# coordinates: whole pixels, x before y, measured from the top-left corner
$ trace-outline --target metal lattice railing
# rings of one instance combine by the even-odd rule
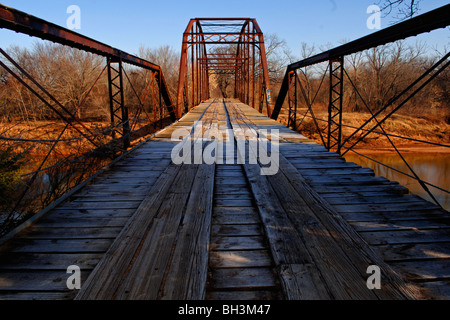
[[[425,192],[436,205],[442,206],[436,198],[432,190],[438,190],[446,194],[450,193],[446,188],[423,180],[419,176],[408,162],[396,144],[395,140],[406,140],[446,148],[450,148],[449,144],[428,141],[391,133],[386,129],[386,122],[390,119],[409,103],[425,88],[436,81],[439,76],[448,71],[450,53],[445,54],[430,66],[398,92],[394,93],[393,97],[375,108],[362,92],[368,81],[358,86],[348,71],[346,65],[346,58],[356,54],[399,41],[403,39],[450,25],[450,4],[441,8],[336,48],[288,66],[286,74],[274,110],[272,119],[278,119],[283,108],[287,108],[287,125],[297,130],[302,130],[307,118],[311,119],[313,128],[308,128],[318,134],[320,140],[328,150],[335,151],[343,156],[353,153],[377,163],[417,181]],[[356,147],[374,135],[385,137],[389,145],[402,161],[406,167],[407,171],[399,170],[375,159],[356,150]],[[364,106],[363,111],[369,116],[362,125],[358,126],[346,124],[343,120],[344,112],[344,100],[347,87],[351,89],[355,103]],[[326,88],[324,84],[327,76],[329,80],[328,87],[328,100],[327,117],[319,117],[314,107],[317,97],[326,95]],[[316,73],[314,78],[315,86],[314,90],[310,85],[311,78],[306,77],[306,68],[316,67]],[[344,129],[351,132],[344,137]],[[284,104],[287,97],[288,103]]]
[[[2,165],[0,173],[0,235],[3,235],[23,221],[46,207],[94,174],[117,157],[144,140],[157,130],[177,119],[160,67],[151,63],[43,20],[13,9],[0,5],[0,26],[40,38],[39,53],[48,53],[35,58],[32,52],[12,54],[0,48],[0,68],[2,72],[2,92],[6,93],[2,102],[2,112],[0,116],[0,161]],[[72,80],[77,78],[77,74],[63,74],[70,72],[72,66],[81,65],[87,61],[91,63],[86,69],[90,75],[83,73],[81,77],[90,78],[83,83],[83,88],[74,93],[82,85]],[[47,45],[49,39],[56,45]],[[61,80],[58,75],[64,75]],[[26,63],[27,59],[33,63]]]

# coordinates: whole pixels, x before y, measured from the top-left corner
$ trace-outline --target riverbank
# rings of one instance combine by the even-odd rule
[[[400,145],[396,146],[399,152],[403,154],[435,154],[450,155],[450,148],[446,147],[437,146],[420,144],[421,145],[410,144],[412,145]],[[397,153],[394,148],[390,144],[385,146],[377,147],[372,147],[368,146],[364,147],[360,147],[353,149],[357,152],[364,154],[390,154]]]
[[[423,118],[399,114],[401,115],[394,115],[383,123],[382,128],[390,135],[390,139],[381,134],[384,131],[379,127],[375,129],[376,132],[371,133],[365,137],[356,145],[354,150],[366,154],[378,154],[397,153],[390,142],[391,140],[401,153],[425,153],[450,154],[450,124],[446,122],[444,118]],[[345,140],[349,137],[369,119],[371,115],[367,113],[345,113],[343,117],[343,141],[347,141],[344,145],[349,147],[359,139],[361,135],[365,135],[367,131],[360,131],[352,137],[350,141]],[[301,125],[298,129],[302,134],[322,145],[322,140],[313,121],[310,117],[305,117]],[[328,119],[328,113],[323,112],[315,112],[316,119]],[[326,126],[325,121],[318,120],[318,123],[321,128],[322,132],[326,132]],[[283,124],[287,125],[287,118],[286,114],[282,114],[280,120]],[[364,129],[369,129],[375,126],[377,122],[373,121],[364,127]],[[433,143],[434,144],[419,142],[424,141]],[[408,139],[398,138],[400,137],[406,137]],[[419,141],[413,141],[409,139],[418,140]]]

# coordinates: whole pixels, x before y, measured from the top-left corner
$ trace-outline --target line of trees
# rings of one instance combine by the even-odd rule
[[[389,103],[391,99],[398,95],[443,57],[444,53],[435,51],[432,55],[424,43],[418,42],[414,44],[408,44],[405,40],[374,48],[345,57],[344,94],[344,112],[369,112],[361,98],[362,97],[372,111],[376,112]],[[406,113],[413,116],[430,118],[450,121],[449,88],[450,70],[447,68],[410,100],[400,112]],[[326,109],[329,102],[328,80],[328,62],[298,70],[299,78],[309,99],[318,92],[315,102],[316,107]],[[302,43],[302,59],[318,52],[314,46]],[[324,77],[325,84],[318,90]],[[299,100],[303,101],[303,95],[299,94]]]
[[[78,50],[63,46],[40,42],[36,42],[31,49],[23,48],[16,46],[7,50],[8,54],[29,74],[48,91],[63,105],[69,110],[74,113],[77,107],[85,96],[104,66],[103,58]],[[15,78],[1,67],[0,90],[0,103],[1,107],[0,116],[2,121],[11,121],[18,119],[32,121],[52,119],[56,116],[53,112]],[[93,92],[85,103],[85,107],[78,111],[78,117],[82,118],[92,114],[102,117],[107,113],[108,106],[105,93],[107,88],[106,78],[95,87]],[[25,76],[20,71],[16,70],[19,77],[29,83]]]
[[[6,51],[19,65],[63,105],[68,110],[82,120],[95,120],[106,121],[110,118],[109,109],[109,97],[107,73],[104,69],[107,62],[105,58],[68,47],[39,41],[34,44],[32,48],[11,47]],[[19,120],[34,121],[52,120],[57,119],[57,115],[10,74],[4,69],[0,67],[0,122],[10,122]],[[169,45],[154,49],[140,47],[139,56],[161,66],[172,98],[176,97],[178,75],[179,55]],[[139,100],[136,95],[142,96],[149,79],[149,72],[126,65],[127,75],[125,86],[125,102],[130,108],[139,106]],[[20,71],[11,66],[20,78],[28,83],[30,82]],[[94,83],[96,84],[88,95],[89,91]],[[153,111],[147,106],[149,112]],[[5,59],[1,59],[8,65]],[[81,103],[82,107],[78,108]]]
[[[13,46],[8,52],[21,66],[71,112],[77,111],[77,117],[83,120],[94,119],[105,121],[109,120],[109,97],[106,71],[83,103],[82,109],[78,107],[105,66],[105,58],[59,45],[37,42],[31,50]],[[346,57],[345,64],[347,73],[367,103],[376,111],[405,88],[441,57],[441,52],[431,57],[423,43],[412,45],[400,40],[399,42],[378,47]],[[0,122],[52,120],[57,118],[56,114],[23,86],[20,82],[0,67]],[[266,38],[268,65],[274,99],[276,99],[284,74],[287,64],[309,57],[321,51],[313,45],[302,43],[299,57],[295,57],[284,41],[275,34],[268,34]],[[445,70],[428,86],[409,102],[407,110],[419,115],[427,115],[439,109],[439,115],[448,117],[449,85],[449,70]],[[138,55],[161,66],[172,98],[177,96],[179,65],[179,53],[167,45],[159,48],[140,47]],[[148,78],[144,70],[131,68],[127,75],[135,88],[126,85],[126,104],[130,107],[139,105],[139,100],[133,90],[143,92]],[[327,63],[302,69],[299,73],[308,94],[313,96],[327,67]],[[232,97],[234,90],[234,77],[229,75],[217,75],[210,82],[218,94],[228,97]],[[347,111],[354,112],[366,111],[351,83],[346,79],[345,88],[345,106]],[[328,93],[324,85],[315,102],[328,105]],[[231,48],[219,48],[224,51]],[[153,112],[148,105],[148,112]],[[19,76],[26,78],[18,72]]]

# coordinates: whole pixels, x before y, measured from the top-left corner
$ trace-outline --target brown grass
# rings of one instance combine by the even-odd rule
[[[385,131],[389,134],[446,145],[450,145],[450,125],[443,119],[436,119],[424,118],[402,114],[396,114],[389,118],[382,126]],[[393,152],[394,150],[390,142],[385,136],[375,133],[371,133],[360,142],[355,149],[364,150],[368,152]],[[407,152],[437,152],[450,153],[450,148],[432,145],[399,138],[391,137],[391,141],[400,149]],[[305,117],[302,124],[298,129],[299,132],[318,143],[322,143],[316,127],[311,117]],[[343,114],[343,124],[359,128],[372,116],[368,113],[347,113]],[[328,119],[328,113],[324,110],[315,111],[316,118],[326,120]],[[343,126],[343,136],[344,140],[352,134],[356,129]],[[283,124],[287,124],[287,113],[280,114],[280,120]],[[324,133],[328,123],[321,121],[317,122]],[[377,123],[374,121],[364,128],[368,129],[373,128]],[[345,145],[349,146],[357,140],[353,139]],[[375,131],[382,132],[382,130],[379,126]],[[361,131],[354,137],[359,138],[361,135]],[[304,113],[307,110],[300,110]]]

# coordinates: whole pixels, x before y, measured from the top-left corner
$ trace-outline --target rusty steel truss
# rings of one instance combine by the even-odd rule
[[[67,168],[72,165],[87,163],[100,166],[102,162],[94,155],[110,155],[115,158],[156,130],[159,124],[162,129],[164,122],[176,121],[176,113],[160,66],[39,18],[0,4],[0,29],[7,29],[100,56],[105,59],[102,70],[83,97],[81,102],[75,106],[75,111],[59,100],[47,85],[38,81],[36,77],[4,50],[0,47],[0,67],[7,71],[9,77],[20,83],[31,96],[39,101],[56,119],[61,120],[64,125],[56,140],[41,139],[36,141],[42,148],[44,156],[32,170],[20,176],[26,181],[26,186],[11,206],[6,219],[0,226],[0,233],[14,225],[16,212],[28,212],[27,202],[31,203],[36,200],[31,198],[35,192],[37,198],[44,190],[39,187],[39,177],[58,168]],[[90,95],[92,96],[95,88],[103,84],[101,79],[106,79],[109,96],[110,127],[95,130],[95,125],[88,120],[84,121],[78,118],[77,113],[80,108],[86,105]],[[70,155],[56,159],[57,149],[62,145],[72,147],[69,143],[63,144],[68,140],[88,141],[89,150],[85,147],[82,154],[70,148]],[[79,176],[73,175],[60,183],[68,188]],[[69,139],[63,139],[69,129],[77,134]],[[12,141],[19,141],[18,137],[6,137]],[[88,161],[91,156],[92,162]]]
[[[160,105],[163,100],[172,121],[176,121],[176,115],[174,107],[160,67],[150,62],[117,49],[52,23],[20,11],[0,4],[0,28],[8,29],[42,39],[51,41],[55,43],[60,44],[105,57],[107,61],[112,132],[112,136],[123,141],[125,148],[129,147],[130,137],[133,127],[130,123],[126,102],[124,99],[124,77],[126,76],[123,65],[128,64],[148,71],[152,80],[150,83],[159,91],[159,95],[155,98]],[[68,118],[75,118],[74,114],[67,114]],[[142,104],[141,100],[146,97],[138,97]],[[154,106],[154,110],[159,109]]]
[[[371,133],[384,135],[408,168],[409,172],[401,172],[382,163],[378,163],[417,181],[436,204],[441,206],[428,187],[432,187],[446,193],[450,193],[449,191],[422,180],[408,163],[393,142],[391,137],[413,140],[417,142],[426,143],[430,142],[387,134],[382,126],[386,121],[450,65],[450,51],[446,54],[430,68],[424,68],[423,74],[379,110],[375,112],[364,99],[345,69],[345,58],[353,54],[441,28],[445,28],[450,25],[450,4],[374,33],[367,36],[292,64],[288,66],[271,118],[277,120],[287,98],[288,118],[288,126],[298,130],[304,121],[305,117],[311,118],[323,144],[328,150],[336,152],[344,156],[349,152],[353,152],[370,160],[376,161],[354,150],[355,146],[365,139]],[[344,82],[355,90],[359,98],[371,116],[360,128],[343,124],[343,99],[345,91]],[[305,69],[318,64],[326,64],[325,71],[313,99],[305,93],[304,81],[300,79],[300,75],[305,73]],[[320,119],[314,113],[313,104],[327,77],[329,78],[328,85],[329,98],[328,111],[328,119]],[[355,130],[348,137],[343,137],[343,127]],[[299,113],[300,108],[306,109],[306,113]],[[444,147],[450,147],[442,144],[432,143]],[[325,127],[321,126],[319,122],[325,123]]]
[[[178,86],[177,107],[178,117],[201,102],[210,98],[210,84],[215,78],[226,75],[234,79],[234,97],[262,112],[266,110],[268,115],[272,115],[272,99],[264,39],[263,34],[256,20],[248,18],[196,18],[191,19],[184,33],[181,55],[179,82]]]

